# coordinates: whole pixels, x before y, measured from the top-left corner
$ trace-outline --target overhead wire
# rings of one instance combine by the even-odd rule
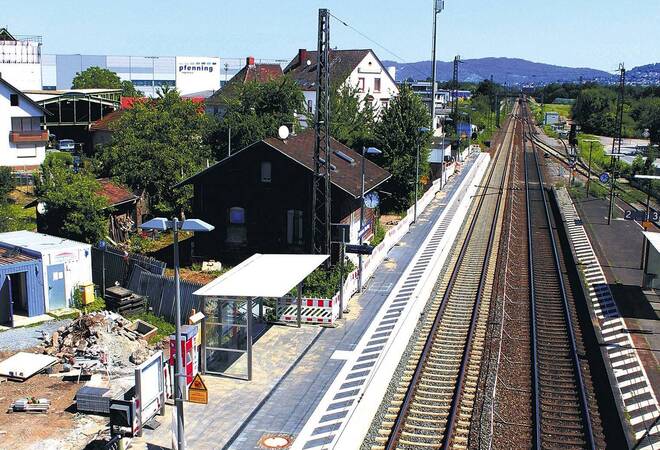
[[[398,60],[397,62],[405,64],[410,68],[417,72],[426,78],[430,74],[425,74],[403,58],[380,43],[366,34],[349,24],[347,22],[331,13],[330,12],[330,16],[346,27],[352,30],[358,34],[365,39],[379,47],[388,53],[393,56]]]

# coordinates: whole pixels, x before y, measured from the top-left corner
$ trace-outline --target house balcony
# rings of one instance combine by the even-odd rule
[[[47,130],[36,130],[32,131],[10,131],[9,141],[13,143],[46,143],[48,140],[49,134]]]

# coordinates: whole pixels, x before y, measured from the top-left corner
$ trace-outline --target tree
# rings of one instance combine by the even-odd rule
[[[113,126],[113,140],[102,148],[97,163],[102,176],[114,177],[135,190],[145,189],[154,212],[167,215],[186,210],[192,195],[192,188],[174,189],[174,185],[204,168],[211,158],[211,150],[208,139],[212,119],[201,111],[198,105],[187,99],[181,98],[176,90],[165,92],[160,98],[148,102],[135,104],[133,108],[125,111]]]
[[[52,157],[48,155],[42,166],[42,177],[36,181],[36,191],[38,200],[46,205],[46,210],[39,227],[41,232],[88,243],[96,243],[107,234],[107,200],[98,194],[100,186],[92,174],[84,171],[74,173],[71,165],[67,164],[65,160]]]
[[[236,151],[264,138],[276,136],[280,125],[292,125],[298,128],[297,112],[306,111],[303,93],[298,84],[289,77],[283,77],[262,83],[254,81],[243,83],[230,83],[222,92],[221,100],[225,111],[222,119],[216,121],[212,139],[214,146],[216,159],[220,160],[228,156],[228,141],[231,128],[231,147]]]
[[[432,136],[428,133],[421,134],[418,130],[421,126],[430,128],[431,118],[427,108],[419,96],[415,94],[409,86],[405,85],[400,88],[399,95],[392,100],[381,116],[380,121],[376,123],[374,135],[378,148],[384,152],[377,163],[386,168],[392,175],[388,185],[391,196],[385,198],[383,202],[383,209],[401,211],[408,207],[412,203],[415,184],[415,164],[416,150],[420,145],[420,176],[428,174],[429,170],[428,157]]]
[[[373,139],[373,133],[375,112],[371,102],[364,100],[360,100],[357,88],[344,83],[342,86],[332,90],[330,98],[330,132],[331,136],[349,147],[357,148],[370,143]]]
[[[117,89],[122,89],[122,96],[133,97],[143,96],[143,93],[137,90],[130,81],[126,80],[122,81],[116,73],[108,69],[92,66],[85,70],[76,74],[71,85],[73,89],[90,89],[94,88]]]
[[[635,109],[636,109],[635,114],[638,119],[638,125],[641,130],[648,129],[650,134],[650,143],[656,145],[660,144],[660,97],[653,97],[641,100]]]
[[[8,199],[8,194],[14,189],[15,185],[15,181],[12,172],[11,168],[2,166],[4,167],[0,167],[0,205],[5,204]]]

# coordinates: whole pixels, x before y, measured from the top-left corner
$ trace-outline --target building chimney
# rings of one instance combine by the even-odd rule
[[[299,49],[298,55],[299,61],[299,65],[303,65],[302,66],[306,65],[306,63],[308,59],[308,51],[305,49]]]
[[[387,67],[387,69],[388,72],[392,78],[392,79],[396,80],[396,66],[391,66]]]
[[[246,59],[246,65],[250,66],[254,66],[255,64],[255,58],[252,56],[248,56]]]

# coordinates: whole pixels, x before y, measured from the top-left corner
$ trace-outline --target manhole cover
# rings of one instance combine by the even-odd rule
[[[293,437],[288,435],[279,435],[267,434],[261,438],[259,443],[262,448],[269,449],[286,449],[290,447],[293,442]]]

